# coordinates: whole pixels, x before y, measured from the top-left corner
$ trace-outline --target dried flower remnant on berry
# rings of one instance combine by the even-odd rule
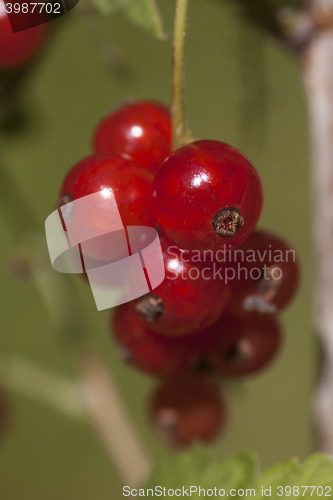
[[[255,353],[250,341],[246,339],[240,339],[235,346],[230,347],[232,348],[227,352],[227,357],[230,363],[236,366],[251,361],[254,357]]]
[[[159,317],[164,314],[164,307],[163,303],[161,299],[151,294],[148,294],[142,298],[135,307],[137,311],[145,315],[147,321],[153,321]]]
[[[264,294],[267,300],[272,300],[281,286],[283,282],[283,277],[281,269],[276,265],[272,265],[267,269],[267,273],[259,279],[259,284],[258,282],[260,292]],[[274,270],[279,272],[279,276],[275,276]]]
[[[232,236],[236,233],[238,229],[244,225],[244,220],[239,211],[237,207],[228,207],[230,208],[225,208],[219,211],[215,216],[212,223],[214,229],[219,236],[224,237],[228,237]]]
[[[252,294],[254,295],[249,295],[244,298],[242,305],[244,311],[248,312],[252,312],[254,311],[260,314],[276,314],[278,311],[277,305],[273,304],[264,296],[256,294]]]
[[[72,201],[72,196],[68,193],[64,193],[58,200],[56,206],[56,207],[59,211],[61,207],[66,206],[66,208],[62,210],[61,211],[62,217],[66,220],[70,220],[72,216],[73,210],[73,206],[72,204],[67,206],[66,205]]]
[[[133,357],[128,349],[122,344],[118,342],[117,345],[117,351],[119,355],[123,362],[129,365],[133,365],[134,363]]]
[[[170,439],[175,438],[177,434],[178,424],[178,420],[177,411],[172,408],[163,408],[157,413],[156,418],[156,429],[158,433],[162,439]]]

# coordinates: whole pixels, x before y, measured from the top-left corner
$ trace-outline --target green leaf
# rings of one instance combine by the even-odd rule
[[[314,454],[301,464],[295,459],[283,464],[275,466],[263,473],[258,482],[259,489],[258,487],[258,496],[264,498],[261,494],[261,487],[267,488],[271,487],[271,494],[272,498],[286,498],[290,492],[293,499],[297,496],[303,499],[318,499],[328,493],[328,496],[332,496],[333,476],[333,464],[330,458],[324,454]],[[299,490],[299,495],[296,494]]]
[[[125,14],[132,22],[141,27],[156,37],[164,41],[167,37],[164,31],[162,19],[157,5],[156,0],[129,0],[129,1],[126,7]]]
[[[170,456],[154,470],[145,488],[163,487],[174,490],[179,488],[185,497],[183,489],[188,492],[188,496],[195,500],[199,500],[204,494],[199,495],[199,487],[205,490],[217,488],[217,497],[221,488],[225,490],[225,497],[230,496],[234,499],[239,500],[244,497],[283,499],[289,497],[294,500],[295,498],[316,500],[323,496],[332,496],[333,478],[333,463],[327,455],[317,454],[311,456],[301,464],[295,459],[274,466],[264,472],[260,476],[257,457],[250,453],[240,453],[223,461],[217,461],[210,450],[200,447],[195,447],[192,451],[176,456]],[[237,491],[229,495],[232,489]]]
[[[147,483],[146,488],[153,488],[156,486],[161,486],[167,489],[186,489],[190,494],[190,487],[198,489],[192,489],[191,499],[198,500],[203,497],[199,495],[199,487],[206,489],[217,488],[217,490],[222,488],[228,491],[233,488],[237,489],[250,486],[254,487],[254,479],[257,469],[257,460],[251,453],[240,453],[233,457],[227,459],[222,462],[215,461],[210,450],[201,447],[197,447],[190,452],[177,456],[172,456],[168,458],[154,470],[152,475]]]
[[[164,31],[162,18],[157,5],[156,0],[92,0],[94,5],[101,13],[106,15],[115,13],[119,11],[122,11],[130,21],[144,29],[156,37],[164,41],[167,37]]]
[[[276,491],[276,486],[280,485],[284,485],[286,478],[289,478],[292,473],[297,472],[299,465],[297,459],[291,459],[290,461],[280,464],[274,466],[262,473],[260,480],[260,486],[265,489],[269,488],[270,486],[274,486]]]
[[[122,9],[125,9],[130,0],[93,0],[93,3],[98,10],[103,14],[112,14]]]

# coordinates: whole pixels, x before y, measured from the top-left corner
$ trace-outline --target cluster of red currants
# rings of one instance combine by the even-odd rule
[[[281,333],[276,313],[288,304],[297,290],[298,266],[294,250],[279,237],[266,231],[254,231],[263,207],[263,192],[260,178],[250,161],[234,147],[215,140],[197,140],[171,153],[171,122],[169,110],[159,103],[143,101],[125,104],[105,117],[97,127],[93,139],[93,155],[77,163],[65,177],[58,199],[58,208],[72,200],[112,188],[124,226],[147,226],[158,228],[165,269],[165,279],[159,286],[140,298],[119,306],[111,314],[111,329],[124,359],[143,371],[159,378],[160,382],[150,401],[150,416],[155,426],[175,446],[186,446],[195,441],[210,442],[218,433],[226,421],[226,406],[219,387],[217,376],[241,377],[260,371],[273,359],[280,345]],[[100,248],[93,257],[102,260],[107,258],[107,248]],[[100,222],[88,217],[85,224],[95,226]]]

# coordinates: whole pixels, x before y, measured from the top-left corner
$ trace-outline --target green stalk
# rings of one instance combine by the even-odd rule
[[[193,137],[185,115],[185,101],[184,96],[185,90],[184,75],[184,71],[185,55],[184,57],[188,0],[176,0],[176,6],[174,26],[173,46],[172,65],[172,104],[171,108],[172,116],[173,142],[173,151],[193,141]]]

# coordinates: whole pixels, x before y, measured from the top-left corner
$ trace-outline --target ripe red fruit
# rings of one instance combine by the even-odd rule
[[[289,244],[280,237],[268,231],[258,230],[251,234],[249,238],[235,251],[232,266],[235,270],[235,278],[229,281],[231,289],[230,307],[237,314],[253,311],[264,314],[275,314],[289,304],[296,292],[299,280],[299,267],[295,252]]]
[[[99,203],[93,206],[91,210],[82,212],[82,224],[79,224],[83,233],[87,234],[88,228],[112,231],[113,219],[116,225],[113,234],[109,233],[112,237],[112,245],[108,243],[108,235],[85,242],[84,247],[85,254],[94,259],[105,260],[119,258],[123,256],[124,247],[123,240],[125,241],[125,249],[127,253],[127,244],[122,231],[118,231],[119,241],[119,250],[117,254],[117,233],[118,223],[114,216],[115,207],[113,200],[114,196],[124,226],[144,226],[155,227],[155,222],[150,208],[151,198],[151,183],[152,177],[150,173],[134,164],[132,160],[117,156],[91,156],[77,163],[68,173],[64,180],[60,190],[57,205],[57,209],[69,202],[94,193],[100,193]],[[110,217],[100,219],[97,214],[99,208],[110,212]],[[80,228],[78,228],[77,241],[84,241],[80,237]],[[71,219],[71,212],[66,216]]]
[[[277,353],[281,340],[281,330],[277,319],[273,316],[264,316],[250,315],[246,317],[238,317],[233,315],[228,312],[223,314],[217,323],[213,325],[207,335],[212,334],[215,336],[215,341],[211,344],[209,353],[205,356],[209,365],[220,374],[232,377],[240,377],[249,375],[258,372],[267,366],[273,359]]]
[[[162,437],[175,447],[183,447],[199,442],[207,443],[213,440],[224,426],[226,422],[226,407],[218,386],[215,382],[205,377],[196,375],[186,375],[182,377],[175,377],[165,381],[155,390],[150,403],[150,415],[153,425]]]
[[[150,293],[130,303],[136,310],[139,317],[150,330],[163,334],[172,336],[191,335],[204,329],[215,322],[225,308],[229,295],[229,286],[219,279],[214,279],[214,275],[210,267],[205,262],[193,262],[176,246],[163,235],[159,235],[163,254],[165,269],[165,280]]]
[[[234,248],[240,244],[251,234],[259,219],[263,204],[263,193],[260,179],[254,167],[241,152],[229,145],[218,141],[200,140],[189,144],[172,153],[165,161],[156,175],[153,185],[153,210],[156,220],[167,236],[181,248],[203,250],[208,249],[219,250],[225,245],[227,250]]]
[[[39,52],[45,41],[50,27],[46,24],[42,24],[29,29],[13,33],[6,10],[4,1],[0,0],[0,71],[7,71],[21,68],[29,63],[37,54]],[[22,16],[26,16],[28,14],[21,14]]]
[[[170,111],[162,104],[152,101],[140,101],[138,102],[128,103],[106,116],[97,127],[93,139],[93,151],[100,154],[116,154],[129,156],[139,165],[151,171],[156,171],[164,160],[171,152],[171,122]]]
[[[141,322],[136,313],[129,303],[117,307],[114,313],[111,317],[111,329],[119,348],[119,350],[125,362],[132,364],[137,368],[147,373],[158,376],[167,376],[184,372],[189,371],[195,357],[194,353],[189,349],[190,345],[182,339],[161,335],[151,331]]]

